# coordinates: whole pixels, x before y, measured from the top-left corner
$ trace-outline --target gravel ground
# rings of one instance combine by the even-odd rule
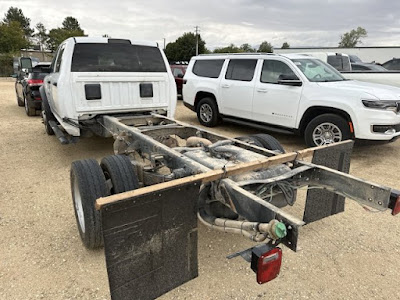
[[[91,251],[85,249],[81,243],[76,227],[69,185],[69,169],[72,161],[91,157],[99,159],[112,153],[112,140],[97,138],[84,139],[75,145],[62,146],[55,138],[46,135],[40,117],[27,117],[23,108],[17,107],[13,81],[0,81],[0,105],[1,109],[0,128],[0,176],[2,180],[0,192],[0,232],[2,239],[0,246],[0,299],[109,299],[109,291],[103,250]],[[199,223],[199,277],[161,297],[162,300],[175,299],[399,299],[398,282],[400,275],[400,218],[391,216],[389,212],[381,213],[367,212],[354,202],[346,201],[346,212],[308,225],[302,229],[300,243],[302,250],[295,253],[283,247],[283,263],[280,276],[269,284],[257,285],[255,275],[243,259],[226,260],[225,255],[250,247],[252,243],[238,236],[210,231]],[[354,150],[350,174],[395,188],[400,189],[399,161],[400,141],[382,145],[357,145]],[[224,124],[214,130],[232,137],[256,133],[257,130]],[[304,148],[302,140],[294,136],[275,135],[288,151]],[[197,125],[196,116],[179,102],[176,119]]]

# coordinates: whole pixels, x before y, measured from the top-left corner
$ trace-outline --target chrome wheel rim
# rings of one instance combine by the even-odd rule
[[[334,143],[342,141],[342,133],[338,126],[334,125],[336,124],[326,122],[319,125],[315,128],[312,134],[313,142],[318,146],[320,146]]]
[[[203,122],[207,123],[211,121],[213,113],[211,106],[208,104],[203,104],[200,108],[200,117]]]
[[[75,177],[73,183],[73,188],[74,204],[76,213],[78,220],[79,225],[81,229],[82,233],[85,233],[85,224],[83,207],[82,203],[82,199],[78,185],[78,181],[77,177]]]

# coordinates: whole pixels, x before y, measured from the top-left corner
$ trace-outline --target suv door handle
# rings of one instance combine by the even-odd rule
[[[222,84],[221,87],[224,88],[228,88],[231,86],[228,84]]]
[[[269,91],[266,89],[257,89],[257,92],[263,93],[267,93]]]

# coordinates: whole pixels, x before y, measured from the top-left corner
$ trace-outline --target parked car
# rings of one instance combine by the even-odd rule
[[[309,56],[290,54],[285,55],[267,54],[235,54],[231,55],[204,55],[193,57],[190,62],[184,78],[186,82],[183,88],[184,105],[197,112],[198,119],[201,124],[209,127],[216,126],[221,119],[248,126],[252,125],[262,129],[303,135],[307,146],[317,146],[337,142],[348,139],[392,140],[400,136],[400,88],[345,79],[336,69],[318,59]]]
[[[42,99],[40,94],[39,89],[43,84],[44,79],[50,72],[50,63],[45,63],[41,62],[36,65],[29,74],[25,82],[24,90],[24,103],[26,114],[29,116],[34,116],[41,111],[42,105]]]
[[[177,90],[177,94],[182,95],[183,78],[187,68],[187,64],[170,64],[171,70],[175,79]]]
[[[351,63],[352,72],[353,71],[366,71],[383,72],[387,72],[388,70],[381,66],[373,63],[368,63],[358,62],[356,63]]]
[[[383,67],[388,70],[400,70],[400,58],[394,58],[382,64],[382,68]]]
[[[39,87],[43,84],[43,80],[46,75],[50,72],[50,63],[46,62],[40,62],[35,64],[34,68],[27,68],[20,74],[20,78],[17,77],[16,84],[16,92],[19,106],[24,106],[27,115],[32,116],[36,115],[36,112],[41,110],[41,97],[39,91]],[[24,62],[28,65],[29,65],[29,62]],[[29,61],[29,58],[25,59]]]
[[[19,58],[14,58],[13,69],[14,67],[14,73],[13,77],[16,78],[15,87],[17,102],[18,106],[24,106],[23,90],[23,86],[26,84],[25,82],[28,76],[29,72],[33,71],[32,70],[32,62],[31,58],[27,57],[17,57]]]

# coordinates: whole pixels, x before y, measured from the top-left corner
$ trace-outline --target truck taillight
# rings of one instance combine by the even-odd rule
[[[29,86],[36,86],[41,85],[43,84],[43,80],[37,79],[28,79],[27,83],[28,83]]]
[[[282,251],[280,247],[275,247],[264,253],[256,253],[259,251],[253,251],[252,256],[252,270],[256,273],[257,277],[257,283],[262,284],[268,282],[276,278],[279,274],[282,260]]]
[[[396,214],[400,213],[400,196],[398,196],[393,208],[392,213],[392,215],[398,215]]]

